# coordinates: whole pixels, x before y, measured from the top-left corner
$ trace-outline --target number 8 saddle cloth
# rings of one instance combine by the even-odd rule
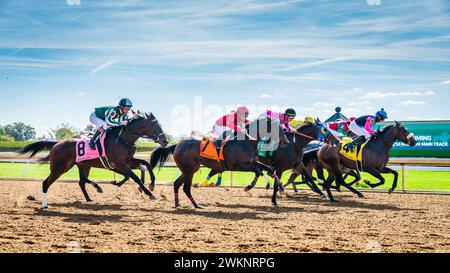
[[[77,140],[76,145],[76,163],[83,162],[81,161],[91,160],[95,159],[100,158],[100,153],[99,150],[101,150],[102,155],[101,156],[102,157],[106,157],[106,153],[104,143],[106,135],[107,134],[103,134],[99,141],[97,141],[96,145],[96,149],[94,150],[91,149],[88,144],[90,142],[90,138],[85,138]],[[100,144],[101,149],[99,149],[98,148]]]

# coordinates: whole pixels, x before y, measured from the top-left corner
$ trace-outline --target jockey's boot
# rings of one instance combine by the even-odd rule
[[[93,150],[97,149],[95,148],[95,144],[97,140],[101,133],[99,130],[97,130],[93,137],[91,139],[88,145],[89,145],[89,147]]]
[[[366,139],[364,135],[361,135],[356,138],[350,143],[348,145],[346,150],[347,152],[349,151],[353,152],[355,148],[362,144],[366,141]]]

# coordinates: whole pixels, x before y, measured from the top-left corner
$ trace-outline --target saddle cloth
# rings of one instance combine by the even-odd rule
[[[219,161],[223,161],[224,159],[223,150],[226,142],[224,141],[223,140],[219,153],[215,143],[215,138],[211,139],[203,138],[200,145],[200,156],[206,158],[215,160]]]
[[[103,134],[99,141],[97,141],[95,151],[90,148],[88,143],[90,142],[91,138],[85,138],[77,140],[76,145],[76,163],[82,162],[83,161],[96,159],[102,157],[106,157],[106,153],[104,143],[106,135],[107,134]],[[102,152],[101,157],[99,150],[102,150],[100,151]],[[99,144],[100,145],[100,149],[99,148]]]
[[[339,152],[345,157],[353,161],[357,161],[362,162],[363,149],[364,149],[370,139],[368,140],[363,144],[362,144],[360,148],[356,147],[355,148],[352,153],[352,151],[349,151],[347,152],[342,148],[346,145],[353,141],[354,140],[348,137],[344,137],[342,140],[341,144],[341,148]]]

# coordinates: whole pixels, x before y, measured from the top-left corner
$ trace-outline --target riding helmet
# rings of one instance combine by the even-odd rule
[[[385,120],[388,119],[388,116],[385,110],[384,109],[383,107],[381,110],[376,113],[376,117],[377,116],[381,119]]]
[[[296,116],[296,111],[294,109],[290,108],[289,108],[285,111],[285,115],[289,117],[295,118]]]
[[[236,112],[239,114],[245,115],[249,115],[249,110],[248,108],[244,106],[239,106],[241,107],[238,107]]]
[[[130,99],[126,98],[124,98],[120,100],[119,105],[119,106],[124,107],[130,108],[132,107],[132,103]]]

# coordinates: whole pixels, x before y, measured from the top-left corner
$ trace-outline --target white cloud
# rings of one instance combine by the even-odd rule
[[[450,80],[446,80],[448,81],[443,81],[439,84],[444,85],[449,85],[450,84]]]
[[[266,99],[271,98],[271,95],[267,94],[262,94],[261,93],[260,98]]]
[[[336,105],[333,103],[331,103],[319,101],[319,102],[314,103],[313,106],[316,107],[332,107]]]
[[[436,94],[433,91],[429,90],[428,91],[422,92],[415,91],[411,92],[370,92],[359,98],[366,99],[379,99],[391,97],[411,96],[431,96]]]
[[[111,66],[117,62],[117,60],[110,60],[104,63],[99,65],[93,69],[90,73],[92,74],[96,74],[96,73],[105,69]]]
[[[407,100],[408,101],[403,101],[399,103],[399,105],[406,106],[425,106],[427,103],[423,101]]]

